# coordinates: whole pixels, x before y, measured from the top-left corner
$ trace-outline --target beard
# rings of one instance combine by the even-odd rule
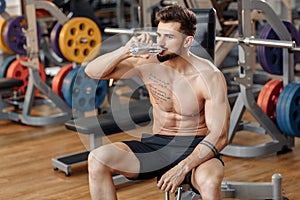
[[[159,55],[158,53],[157,58],[159,62],[164,62],[174,58],[178,57],[178,54],[174,53],[170,53],[170,54],[163,55]]]

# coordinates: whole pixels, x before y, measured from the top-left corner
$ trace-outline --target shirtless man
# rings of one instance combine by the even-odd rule
[[[140,76],[148,89],[153,110],[153,134],[143,134],[141,141],[125,141],[104,145],[92,151],[89,155],[88,163],[89,169],[89,183],[92,200],[108,200],[117,199],[115,188],[112,177],[113,174],[121,174],[131,179],[149,179],[160,176],[157,187],[164,191],[175,192],[176,188],[184,181],[191,185],[194,190],[199,192],[204,200],[210,199],[215,200],[221,199],[221,184],[224,174],[224,165],[218,153],[227,145],[227,137],[229,125],[230,110],[228,102],[226,83],[222,73],[210,62],[191,53],[189,49],[193,41],[196,29],[196,17],[194,13],[177,5],[173,5],[162,9],[157,15],[158,24],[157,31],[157,42],[165,50],[156,56],[146,55],[133,55],[130,51],[130,47],[133,43],[140,42],[152,43],[151,37],[146,34],[132,37],[125,45],[111,52],[100,56],[88,64],[85,71],[90,77],[102,79],[119,79]]]

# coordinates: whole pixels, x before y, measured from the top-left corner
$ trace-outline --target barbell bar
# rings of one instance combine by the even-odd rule
[[[297,47],[295,41],[274,40],[268,39],[259,39],[252,37],[238,37],[240,38],[224,37],[216,36],[216,41],[230,42],[239,44],[243,43],[247,45],[265,46],[277,48],[287,48],[293,51],[300,51],[300,47]],[[132,29],[112,28],[106,28],[105,27],[104,32],[110,34],[123,34],[136,35],[144,33],[148,33],[152,36],[156,36],[156,32],[149,30],[138,29],[132,28]]]

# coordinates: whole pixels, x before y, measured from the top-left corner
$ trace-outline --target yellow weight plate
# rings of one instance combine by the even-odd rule
[[[95,22],[88,18],[82,17],[74,17],[64,24],[59,34],[58,42],[60,50],[64,57],[73,62],[80,63],[87,60],[93,59],[98,53],[100,49],[101,40],[102,40],[101,32],[99,28]]]
[[[0,18],[0,48],[6,53],[10,54],[14,54],[14,52],[10,49],[9,49],[5,43],[3,33],[4,28],[6,24],[6,20],[4,18]]]

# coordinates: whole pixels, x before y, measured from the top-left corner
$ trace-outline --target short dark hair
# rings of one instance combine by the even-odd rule
[[[168,22],[177,22],[181,24],[180,29],[179,31],[187,36],[195,36],[197,25],[197,19],[195,13],[188,9],[181,6],[177,4],[173,4],[175,5],[167,6],[158,11],[156,15],[156,20],[159,22],[167,23]]]

